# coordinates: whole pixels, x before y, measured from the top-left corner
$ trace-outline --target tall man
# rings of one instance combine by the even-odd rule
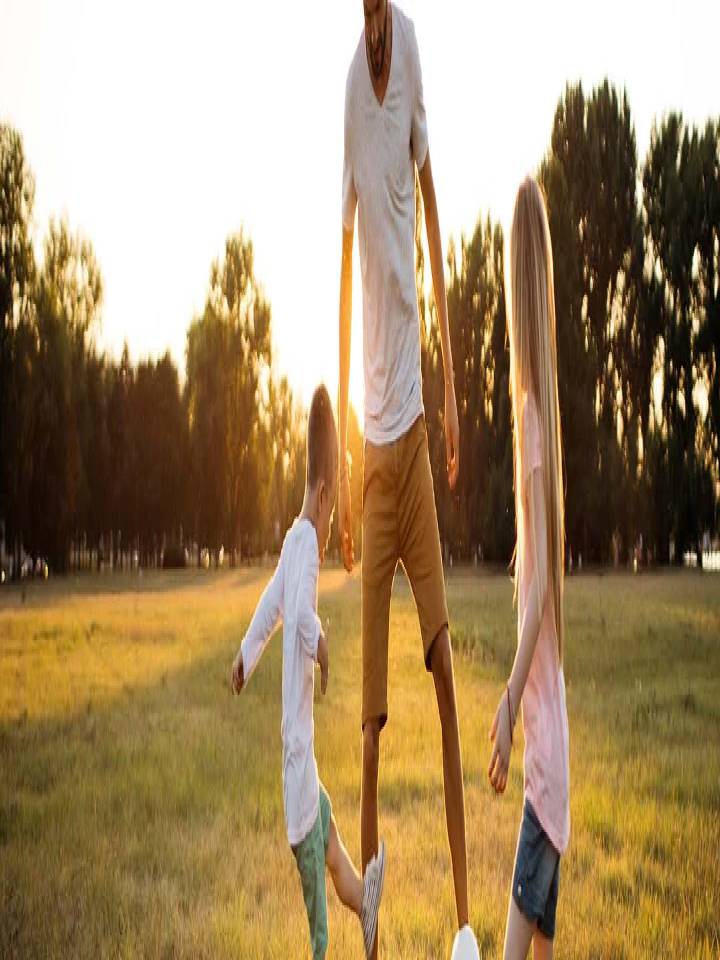
[[[362,274],[365,407],[364,437],[362,591],[363,737],[361,840],[363,867],[378,847],[378,778],[380,733],[388,718],[387,686],[390,595],[396,566],[401,561],[410,581],[420,621],[425,668],[432,672],[441,724],[446,821],[451,855],[458,924],[461,929],[468,921],[467,868],[462,764],[444,578],[422,398],[420,335],[415,275],[415,166],[419,171],[434,289],[441,334],[445,387],[445,426],[448,481],[454,490],[459,472],[459,436],[439,223],[429,150],[419,54],[413,23],[388,0],[363,0],[365,26],[349,69],[346,86],[342,215],[343,222],[339,328],[339,521],[344,564],[349,571],[353,562],[350,490],[346,456],[352,289],[352,254],[356,209]]]

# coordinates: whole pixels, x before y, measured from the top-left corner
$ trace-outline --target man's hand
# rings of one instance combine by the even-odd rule
[[[445,387],[445,433],[448,479],[450,490],[454,491],[459,473],[460,460],[459,453],[459,426],[454,385],[453,380],[446,380]]]
[[[352,516],[350,486],[350,468],[346,459],[340,463],[338,482],[338,519],[341,551],[344,567],[348,573],[352,572],[354,560],[354,549],[352,531]]]
[[[490,740],[494,745],[488,769],[488,776],[491,784],[497,793],[503,793],[506,788],[512,744],[512,735],[510,727],[510,713],[507,700],[508,694],[506,689],[501,696],[489,734]]]
[[[318,640],[317,655],[317,662],[321,672],[321,691],[324,696],[327,688],[329,670],[329,651],[327,638],[325,632],[321,629]]]
[[[233,662],[232,671],[232,689],[234,694],[239,694],[243,688],[244,682],[244,670],[241,652],[239,649],[238,652]]]

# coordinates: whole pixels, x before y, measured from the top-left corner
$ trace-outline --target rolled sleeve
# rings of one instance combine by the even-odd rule
[[[313,527],[312,532],[308,537],[304,555],[303,570],[298,592],[297,627],[305,654],[316,661],[319,637],[321,630],[321,623],[316,611],[317,603],[317,593],[319,570],[319,558],[316,535]]]
[[[412,155],[418,170],[422,170],[425,164],[429,147],[427,124],[423,90],[422,73],[415,30],[413,25],[411,33],[411,48],[413,84],[414,88],[411,127],[411,135]]]
[[[347,231],[352,231],[354,224],[357,202],[357,195],[354,181],[352,157],[352,132],[351,128],[352,118],[350,84],[350,76],[346,88],[344,119],[344,152],[342,186],[342,216],[343,228]]]

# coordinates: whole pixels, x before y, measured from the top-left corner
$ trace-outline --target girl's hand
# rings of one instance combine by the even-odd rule
[[[239,650],[232,665],[232,687],[233,693],[238,694],[241,692],[244,684],[244,671],[242,657]]]
[[[494,744],[488,769],[488,776],[491,784],[497,793],[503,793],[506,787],[512,746],[512,734],[510,726],[510,715],[508,707],[507,690],[502,692],[489,734],[490,741]]]

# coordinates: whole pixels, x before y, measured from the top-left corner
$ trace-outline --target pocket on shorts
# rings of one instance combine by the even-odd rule
[[[519,838],[513,882],[513,896],[521,912],[532,922],[538,921],[544,916],[559,858],[559,854],[552,845],[541,825],[530,802],[526,799],[525,803]]]

